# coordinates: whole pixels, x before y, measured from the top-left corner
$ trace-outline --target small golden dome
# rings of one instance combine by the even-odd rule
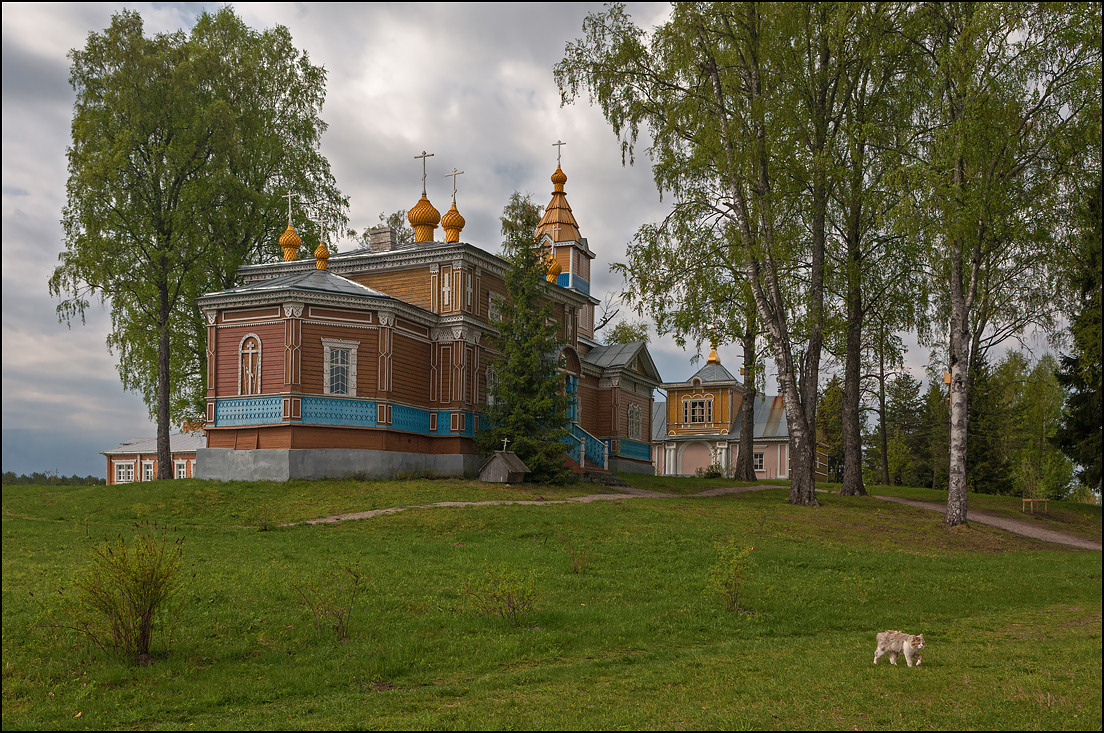
[[[568,180],[566,175],[562,170],[562,168],[558,165],[556,170],[551,177],[551,181],[555,186],[555,191],[560,192],[564,190],[564,185]]]
[[[284,261],[291,261],[297,259],[298,251],[302,243],[301,239],[292,225],[289,223],[288,227],[279,239],[279,245],[284,251]]]
[[[327,270],[328,261],[330,254],[328,246],[324,243],[320,243],[314,252],[314,256],[316,260],[316,269],[321,270]]]
[[[545,258],[547,269],[546,281],[554,283],[557,281],[558,276],[562,271],[562,267],[551,252],[547,253]]]
[[[707,360],[707,364],[720,364],[721,362],[717,351],[715,343],[712,348],[711,352]]]
[[[444,229],[446,234],[445,241],[451,243],[459,241],[459,235],[466,223],[462,215],[458,211],[454,201],[450,209],[440,220],[441,224]]]
[[[408,219],[415,232],[415,242],[433,242],[433,231],[441,220],[440,213],[430,202],[424,193],[421,198],[408,213]]]

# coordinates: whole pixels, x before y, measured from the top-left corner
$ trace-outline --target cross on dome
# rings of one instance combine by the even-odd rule
[[[426,158],[430,157],[434,157],[435,154],[430,154],[423,150],[421,154],[414,156],[414,159],[421,159],[423,164],[423,177],[422,175],[423,190],[422,195],[426,197]]]
[[[557,142],[552,144],[553,147],[557,147],[557,166],[559,167],[561,164],[561,158],[562,146],[568,144],[557,139]]]
[[[455,166],[450,173],[446,173],[444,177],[452,177],[453,181],[452,202],[454,206],[456,202],[456,194],[457,190],[456,183],[456,176],[464,174],[464,171],[457,171]]]

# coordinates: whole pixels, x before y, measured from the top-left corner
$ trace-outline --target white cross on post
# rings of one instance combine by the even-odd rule
[[[561,163],[561,154],[562,150],[561,149],[563,145],[567,144],[559,140],[551,146],[557,147],[557,166],[559,167]]]
[[[456,183],[456,176],[460,175],[464,173],[463,171],[457,171],[455,166],[450,173],[446,173],[444,177],[452,177],[453,181],[452,202],[454,205],[456,202],[456,194],[457,190]]]
[[[291,226],[292,224],[292,198],[298,198],[298,195],[292,193],[289,189],[286,195],[282,196],[288,200],[288,225]]]
[[[504,451],[505,453],[508,442],[510,442],[508,438],[504,438],[503,441],[503,453]]]
[[[414,159],[421,159],[423,163],[423,174],[422,178],[423,188],[423,196],[427,195],[426,194],[426,158],[430,157],[434,157],[434,154],[430,154],[423,150],[421,154],[414,156]]]

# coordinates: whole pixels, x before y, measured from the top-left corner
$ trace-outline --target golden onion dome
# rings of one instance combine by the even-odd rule
[[[288,227],[279,239],[279,245],[284,251],[284,261],[291,261],[297,258],[298,251],[303,242],[292,225],[289,223]]]
[[[421,198],[408,213],[408,220],[414,229],[416,242],[428,242],[433,241],[433,231],[441,220],[440,213],[430,202],[424,193]]]
[[[466,223],[464,218],[458,211],[454,201],[450,209],[440,220],[441,224],[445,231],[446,235],[445,241],[451,243],[459,241],[459,235]]]
[[[555,191],[562,193],[564,185],[568,180],[566,175],[562,170],[562,168],[558,165],[556,170],[551,177],[551,181],[555,186]]]
[[[316,260],[316,269],[321,270],[327,270],[328,261],[330,254],[328,246],[321,242],[314,252],[314,256]]]
[[[546,278],[547,282],[556,283],[558,276],[562,271],[562,267],[550,251],[546,256],[547,273]]]
[[[721,362],[717,350],[715,343],[714,345],[713,343],[711,352],[707,360],[707,364],[720,364]]]

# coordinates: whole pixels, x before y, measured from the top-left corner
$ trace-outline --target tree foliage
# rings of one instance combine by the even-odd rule
[[[1068,277],[1076,293],[1070,327],[1073,353],[1062,357],[1057,376],[1059,383],[1068,391],[1061,423],[1054,436],[1057,445],[1079,465],[1078,478],[1091,490],[1100,491],[1102,470],[1102,430],[1104,426],[1102,379],[1102,258],[1101,183],[1098,177],[1095,185],[1089,188],[1080,209],[1073,244],[1074,258]]]
[[[116,354],[124,388],[139,391],[157,420],[161,478],[172,478],[168,446],[169,422],[204,414],[206,327],[194,301],[202,293],[233,286],[238,266],[276,256],[279,228],[288,206],[281,195],[292,189],[312,214],[299,228],[307,241],[344,229],[347,201],[339,193],[318,144],[325,126],[318,116],[324,97],[325,72],[293,47],[286,27],[253,32],[227,7],[212,14],[203,13],[191,31],[145,37],[140,15],[122,10],[103,33],[90,33],[84,47],[71,51],[71,83],[76,93],[63,224],[66,246],[50,281],[51,294],[62,298],[58,317],[69,322],[83,315],[92,297],[109,304],[113,326],[107,344]]]
[[[542,211],[530,198],[514,192],[502,215],[503,250],[509,258],[510,268],[506,275],[507,307],[503,309],[502,319],[494,324],[499,333],[494,342],[500,354],[493,366],[493,377],[489,386],[490,399],[486,411],[488,426],[477,433],[478,444],[483,451],[503,450],[503,439],[508,440],[507,449],[514,451],[530,470],[528,480],[540,483],[557,483],[566,479],[567,473],[564,458],[568,402],[563,374],[558,370],[562,344],[558,341],[557,328],[552,320],[545,266],[534,236]]]

